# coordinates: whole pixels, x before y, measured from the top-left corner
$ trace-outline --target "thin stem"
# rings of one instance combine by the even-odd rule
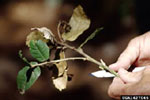
[[[57,28],[57,33],[60,40],[61,41],[63,41],[63,39],[62,39],[60,31],[61,21],[59,21]]]
[[[48,62],[45,62],[37,64],[30,66],[33,68],[37,66],[42,66],[48,64],[60,62],[64,61],[75,60],[81,60],[86,61],[88,59],[84,57],[72,57],[70,58],[66,58],[57,60],[53,60]]]

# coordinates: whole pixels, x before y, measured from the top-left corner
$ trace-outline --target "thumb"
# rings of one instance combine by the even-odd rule
[[[136,72],[129,72],[126,70],[122,68],[120,68],[118,72],[119,75],[123,82],[124,81],[126,83],[130,83],[137,82],[141,79],[142,71]]]
[[[119,57],[116,63],[110,65],[109,67],[114,70],[116,71],[120,70],[118,69],[121,68],[128,69],[135,61],[139,55],[139,43],[137,39],[136,38],[132,40],[131,40],[127,47]]]

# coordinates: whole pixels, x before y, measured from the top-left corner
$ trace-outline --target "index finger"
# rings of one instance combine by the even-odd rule
[[[128,45],[127,47],[119,57],[116,63],[110,65],[109,67],[114,70],[117,71],[120,69],[118,68],[122,68],[127,69],[135,62],[139,55],[139,38],[138,37],[136,38],[131,40]]]

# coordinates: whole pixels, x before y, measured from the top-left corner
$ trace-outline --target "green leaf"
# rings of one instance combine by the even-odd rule
[[[35,82],[37,80],[41,73],[40,67],[32,68],[28,67],[30,66],[25,66],[24,68],[19,71],[17,78],[17,86],[20,91],[21,94],[24,94],[26,90],[30,88]]]
[[[41,62],[45,61],[49,59],[49,48],[46,43],[41,40],[36,41],[32,40],[30,42],[30,52],[32,56],[40,62]]]
[[[26,84],[25,90],[29,89],[35,82],[37,80],[41,73],[41,71],[40,67],[37,67],[32,70],[34,71],[31,71],[31,75],[29,80]],[[30,73],[30,72],[29,71],[29,73]]]
[[[74,10],[73,14],[69,22],[70,27],[71,25],[71,30],[69,32],[65,33],[62,34],[62,38],[65,40],[72,41],[76,40],[85,30],[89,28],[90,24],[90,19],[88,19],[84,11],[83,10],[82,6],[78,5],[80,6],[77,6]]]
[[[21,94],[24,94],[26,86],[27,76],[26,75],[27,71],[31,68],[28,66],[26,66],[18,72],[17,81],[17,86],[20,91]]]
[[[95,37],[103,28],[99,28],[97,29],[89,36],[88,37],[79,47],[80,48],[82,48],[87,42]]]
[[[23,58],[22,50],[19,50],[19,56],[25,63],[29,64],[28,60],[24,57]]]

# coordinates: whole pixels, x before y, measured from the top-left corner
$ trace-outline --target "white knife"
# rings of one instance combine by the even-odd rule
[[[98,78],[103,78],[116,77],[114,75],[109,72],[107,72],[104,70],[99,70],[101,71],[92,72],[90,75],[94,76]],[[131,72],[137,72],[145,69],[145,66],[141,67],[137,67]]]

